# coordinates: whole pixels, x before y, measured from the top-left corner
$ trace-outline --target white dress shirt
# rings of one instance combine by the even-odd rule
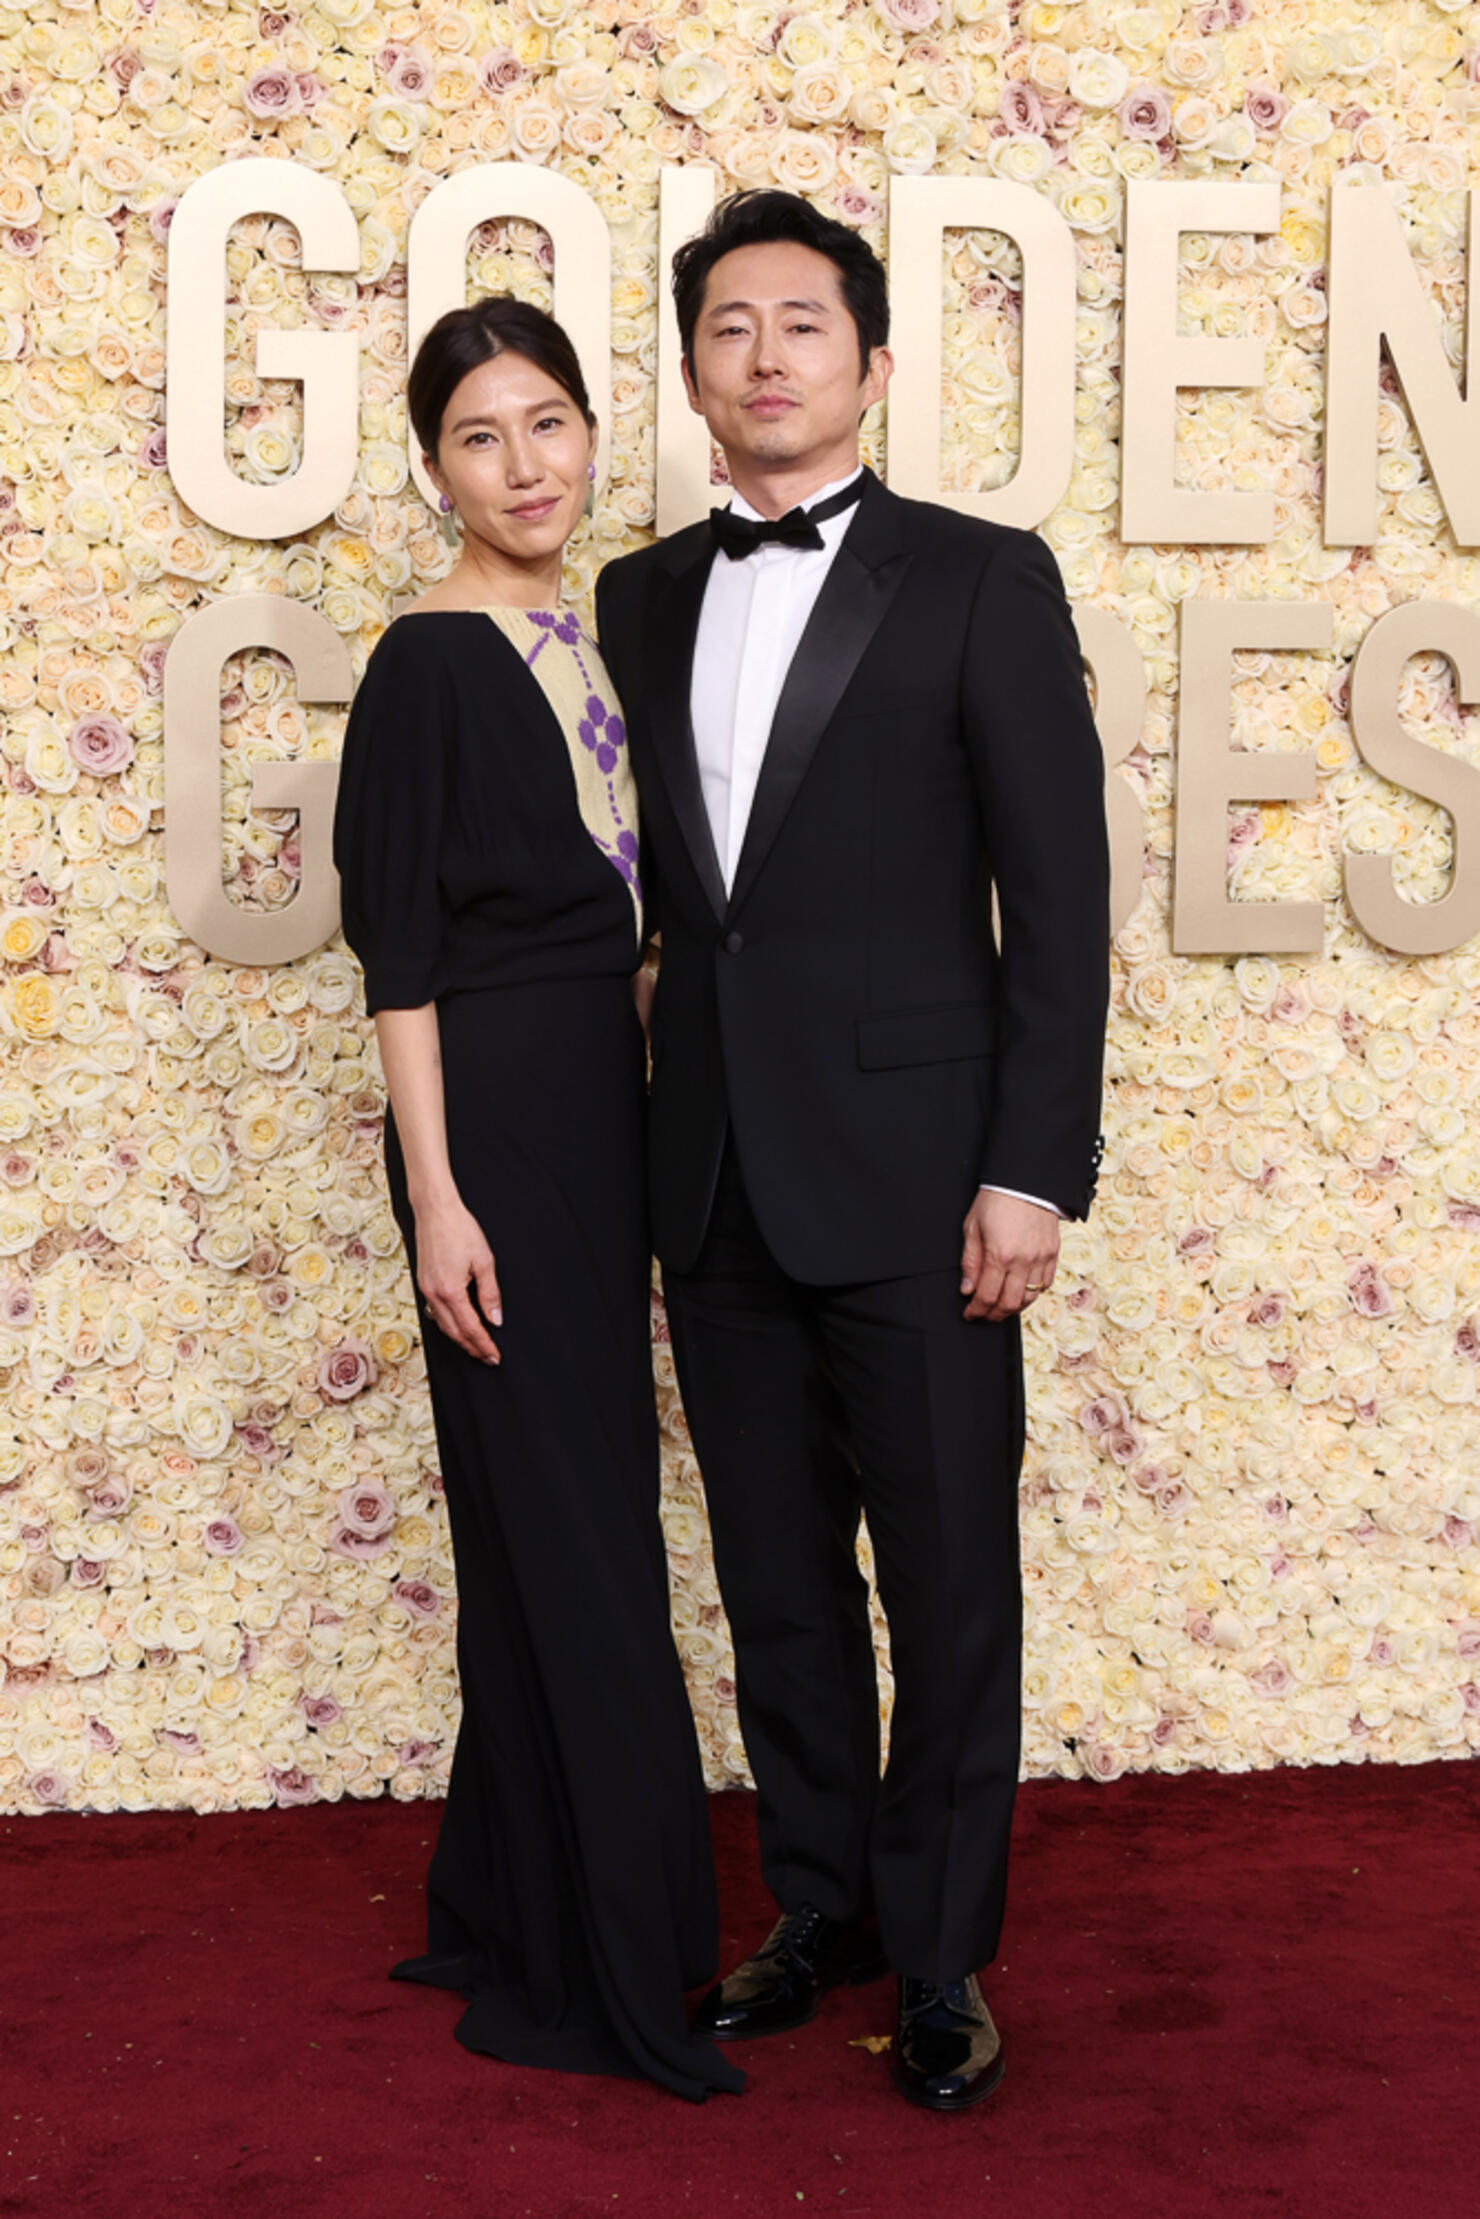
[[[739,561],[717,553],[709,575],[696,634],[690,706],[703,797],[726,890],[731,890],[770,733],[789,666],[835,557],[857,510],[851,507],[817,525],[823,544],[817,550],[766,542]],[[800,505],[807,511],[862,475],[858,469],[820,488]],[[760,522],[759,513],[737,494],[730,503],[736,514]],[[1029,1195],[1016,1196],[1061,1215],[1056,1206]]]

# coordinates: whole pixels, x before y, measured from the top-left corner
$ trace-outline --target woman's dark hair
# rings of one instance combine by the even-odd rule
[[[889,310],[885,271],[877,255],[858,233],[817,211],[801,197],[781,190],[758,189],[737,192],[719,203],[701,233],[682,245],[672,259],[672,284],[684,358],[693,374],[695,334],[710,271],[723,256],[743,247],[785,241],[807,246],[830,260],[838,270],[843,296],[857,331],[862,375],[867,373],[872,351],[888,342]]]
[[[413,427],[424,452],[435,458],[446,407],[459,383],[482,364],[506,352],[521,357],[543,371],[568,394],[589,424],[595,422],[578,357],[564,328],[542,309],[509,295],[489,295],[471,305],[444,313],[428,330],[416,352],[407,383],[407,405]]]

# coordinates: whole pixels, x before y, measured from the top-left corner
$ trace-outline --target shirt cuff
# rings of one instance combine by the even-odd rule
[[[1051,1212],[1056,1217],[1061,1219],[1066,1215],[1056,1204],[1037,1196],[983,1182],[979,1190],[1001,1193],[1016,1199],[1020,1199]]]

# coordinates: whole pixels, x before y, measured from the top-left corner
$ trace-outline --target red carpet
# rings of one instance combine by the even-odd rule
[[[708,2219],[976,2219],[1197,2219],[1204,2213],[1319,2219],[1467,2219],[1478,2203],[1474,2103],[1480,2056],[1476,1889],[1480,1764],[1031,1784],[1021,1796],[1008,1936],[989,1986],[1010,2060],[1003,2091],[976,2113],[944,2119],[909,2111],[887,2087],[888,2060],[853,2043],[890,2027],[890,1987],[836,1995],[803,2033],[748,2048],[749,2092],[695,2109],[648,2087],[513,2071],[463,2053],[451,2039],[456,1999],[390,1985],[383,1968],[419,1944],[419,1887],[437,1807],[377,1803],[228,1816],[51,1817],[1,1822],[0,2213],[76,2219],[589,2219],[589,2215]],[[755,1875],[750,1801],[726,1796],[714,1806],[729,1954],[758,1937],[772,1916]]]

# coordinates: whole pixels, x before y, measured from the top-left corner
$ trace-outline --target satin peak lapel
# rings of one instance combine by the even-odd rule
[[[896,507],[877,481],[870,480],[857,520],[838,550],[796,649],[779,698],[734,879],[728,908],[734,913],[746,899],[781,828],[820,741],[898,589],[911,558],[894,529]]]
[[[691,712],[692,671],[699,618],[714,549],[706,529],[670,571],[654,582],[658,608],[653,621],[649,721],[654,750],[668,796],[695,870],[717,917],[722,917],[726,904],[724,881],[703,796]]]

